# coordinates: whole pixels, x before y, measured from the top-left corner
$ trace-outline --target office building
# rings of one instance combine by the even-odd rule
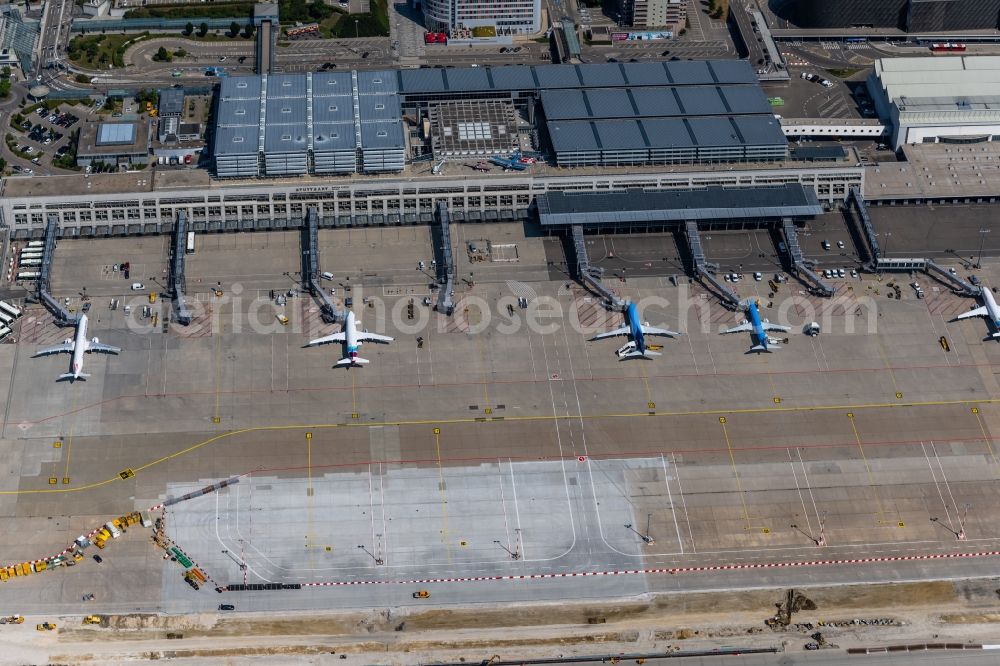
[[[624,24],[637,28],[659,28],[668,30],[673,32],[675,36],[685,27],[687,15],[687,0],[622,0],[620,7]]]
[[[424,0],[422,6],[427,29],[450,32],[455,29],[471,29],[484,26],[495,27],[497,34],[532,34],[541,31],[541,0]]]

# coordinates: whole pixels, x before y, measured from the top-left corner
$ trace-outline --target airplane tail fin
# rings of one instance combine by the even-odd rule
[[[364,365],[369,363],[369,360],[358,357],[352,358],[343,358],[337,361],[336,365],[341,366]]]
[[[60,375],[57,379],[57,381],[63,381],[86,380],[91,375],[82,373],[78,375],[74,375],[73,373],[65,373]]]

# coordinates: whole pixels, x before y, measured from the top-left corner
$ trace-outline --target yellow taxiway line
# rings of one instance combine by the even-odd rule
[[[291,430],[312,429],[434,425],[454,425],[484,423],[498,423],[576,420],[595,420],[629,418],[660,418],[706,416],[730,416],[735,415],[797,413],[897,409],[913,407],[965,406],[974,407],[991,404],[1000,404],[1000,398],[993,399],[892,402],[804,406],[785,406],[777,405],[751,408],[642,412],[634,412],[521,416],[508,416],[503,419],[484,419],[480,417],[470,417],[442,419],[389,420],[377,422],[352,423],[300,424],[249,427],[218,434],[207,439],[132,469],[137,473],[195,451],[223,439],[253,432],[273,432]],[[123,479],[117,476],[77,487],[0,490],[0,496],[55,493],[79,492],[104,486]]]

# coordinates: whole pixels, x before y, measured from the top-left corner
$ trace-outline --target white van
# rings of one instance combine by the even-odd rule
[[[321,278],[332,281],[334,279],[334,275],[330,272],[323,272],[320,274]]]
[[[136,291],[140,291],[145,289],[144,284],[140,282],[134,282],[131,286],[131,290]]]

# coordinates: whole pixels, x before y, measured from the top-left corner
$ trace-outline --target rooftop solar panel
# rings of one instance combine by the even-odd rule
[[[538,87],[542,89],[553,88],[577,88],[582,86],[578,72],[577,66],[563,65],[542,65],[534,67],[535,73],[538,80]]]
[[[353,88],[351,72],[343,71],[345,72],[321,72],[313,74],[312,93],[314,98],[319,97],[347,95],[353,95]]]
[[[465,90],[474,91],[491,89],[492,85],[489,79],[487,68],[457,68],[452,69],[440,70],[446,73],[445,74],[449,90]]]
[[[267,99],[284,98],[304,98],[306,95],[306,77],[301,75],[289,74],[276,74],[268,76],[267,82]]]
[[[356,146],[356,139],[355,126],[353,121],[344,123],[322,123],[314,124],[314,135],[313,144],[315,152],[346,150],[354,150]]]
[[[622,86],[627,83],[621,64],[605,63],[607,64],[594,64],[589,66],[577,68],[582,82],[584,86],[593,87],[605,87]]]
[[[681,108],[686,115],[717,115],[724,114],[728,111],[717,87],[687,86],[674,89],[680,102]]]
[[[710,84],[715,82],[714,77],[706,61],[674,61],[665,63],[670,76],[674,83],[691,85],[696,84]]]

